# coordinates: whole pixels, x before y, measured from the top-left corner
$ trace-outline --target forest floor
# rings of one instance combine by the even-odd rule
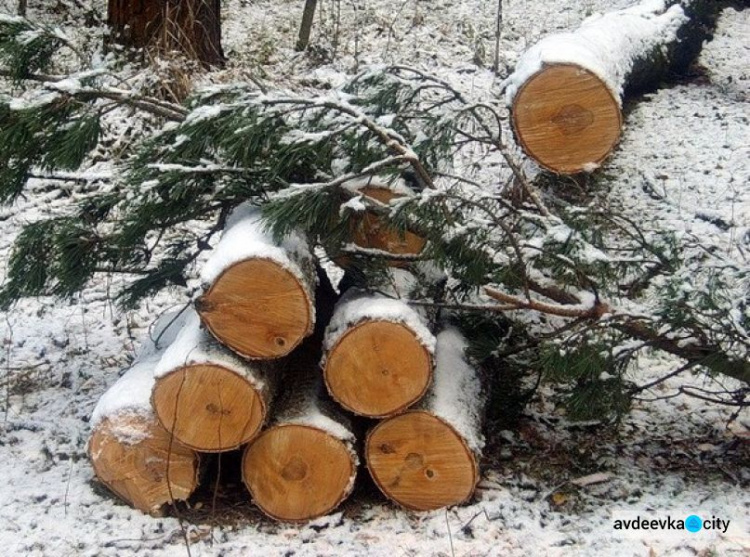
[[[605,555],[674,556],[750,555],[750,415],[675,393],[678,385],[712,386],[712,380],[700,375],[674,378],[649,395],[657,401],[638,401],[616,430],[596,422],[572,423],[557,409],[554,392],[543,388],[514,424],[490,440],[477,493],[470,503],[450,510],[416,514],[394,507],[365,481],[337,513],[301,526],[275,524],[261,515],[229,475],[213,509],[213,493],[202,492],[178,517],[152,518],[123,505],[96,482],[86,455],[89,416],[97,400],[131,360],[138,342],[157,315],[184,301],[184,291],[165,292],[133,312],[122,313],[109,300],[110,282],[101,281],[73,300],[27,299],[0,316],[0,545],[5,555],[184,555],[215,555]],[[372,64],[402,63],[435,73],[472,97],[502,103],[500,84],[524,49],[546,34],[576,27],[587,15],[632,5],[631,0],[506,0],[498,76],[492,70],[496,3],[484,0],[320,1],[310,53],[300,55],[292,50],[303,3],[298,0],[230,0],[224,3],[224,47],[230,61],[227,69],[189,77],[195,85],[255,78],[269,84],[313,93],[339,85],[347,77]],[[699,236],[710,245],[747,263],[750,230],[750,12],[728,7],[719,21],[715,39],[706,45],[693,75],[628,103],[623,140],[599,173],[615,207],[641,221],[657,222],[680,233]],[[0,209],[0,278],[11,246],[22,225],[71,202],[59,183],[35,182],[36,195]],[[618,531],[613,526],[617,518],[684,518],[691,514],[732,521],[727,532]],[[76,34],[82,6],[93,4],[102,15],[106,2],[60,0],[54,3],[30,2],[30,17],[56,18],[66,32]],[[674,370],[676,361],[657,353],[641,359],[631,374],[642,382]],[[0,0],[0,11],[9,11],[10,0]],[[91,171],[106,172],[106,160]]]

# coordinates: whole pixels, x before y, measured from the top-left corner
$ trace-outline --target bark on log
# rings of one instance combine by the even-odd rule
[[[191,312],[177,338],[165,352],[154,371],[155,380],[152,396],[153,409],[162,426],[185,446],[204,452],[220,452],[235,449],[255,437],[267,419],[279,374],[272,364],[265,362],[250,363],[239,358],[216,341],[201,325],[198,316]]]
[[[221,44],[221,31],[220,0],[108,0],[108,21],[118,42],[133,47],[153,47],[163,51],[177,50],[209,66],[224,65],[225,59]]]
[[[324,346],[325,354],[323,365],[325,382],[331,396],[345,408],[359,415],[376,418],[391,416],[402,411],[422,398],[431,383],[435,339],[420,315],[402,301],[359,291],[350,291],[337,306],[326,333]]]
[[[196,308],[204,324],[218,340],[239,354],[250,359],[264,359],[277,358],[288,354],[313,330],[315,319],[314,311],[316,275],[314,260],[305,239],[300,236],[290,236],[278,244],[265,230],[258,210],[248,206],[239,206],[228,221],[226,230],[203,269],[201,277],[205,292],[196,302]]]
[[[336,299],[336,294],[326,276],[320,273],[320,285],[316,294],[316,310],[320,318],[315,333],[285,360],[287,389],[276,403],[271,426],[247,447],[243,459],[243,479],[255,502],[265,514],[277,520],[290,521],[302,521],[316,518],[332,511],[348,496],[354,485],[358,461],[354,448],[355,436],[351,423],[327,396],[319,368],[325,323],[330,319]]]
[[[466,362],[464,353],[467,342],[456,329],[447,328],[438,335],[437,340],[435,377],[433,384],[424,400],[414,409],[383,421],[374,428],[367,437],[365,451],[368,468],[376,484],[385,495],[404,507],[415,510],[432,510],[464,502],[471,497],[479,478],[478,465],[484,443],[481,431],[484,412],[485,398],[478,372]]]
[[[639,5],[586,20],[577,31],[549,36],[527,51],[520,59],[513,74],[505,82],[507,98],[512,107],[512,123],[519,143],[527,154],[544,167],[556,173],[569,174],[596,169],[607,157],[619,140],[622,124],[621,104],[625,97],[658,86],[661,80],[671,74],[684,72],[700,51],[703,42],[709,35],[716,3],[706,0],[646,0]]]
[[[96,475],[111,490],[134,507],[146,513],[159,514],[165,504],[187,499],[198,485],[199,457],[194,451],[180,444],[158,423],[149,402],[154,381],[153,372],[163,352],[151,341],[145,343],[138,358],[128,371],[103,395],[96,407],[91,420],[92,432],[88,448],[88,453]],[[160,346],[169,345],[183,321],[172,322],[173,315],[162,317],[154,332],[154,339],[161,335]]]

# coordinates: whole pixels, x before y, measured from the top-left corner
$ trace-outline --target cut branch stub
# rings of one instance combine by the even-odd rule
[[[373,428],[366,440],[365,452],[368,468],[376,484],[386,496],[407,508],[415,510],[432,510],[464,502],[471,497],[479,478],[478,464],[484,441],[481,433],[485,402],[485,397],[477,371],[466,362],[464,352],[468,344],[456,329],[448,328],[437,336],[435,378],[430,390],[416,408],[385,420]]]
[[[96,475],[106,486],[137,509],[150,514],[160,514],[162,506],[177,500],[186,500],[198,486],[199,457],[194,451],[173,440],[155,419],[132,414],[126,414],[102,420],[94,429],[89,446],[89,454]],[[118,431],[125,431],[133,440],[124,440]]]
[[[245,362],[220,345],[201,328],[198,316],[193,316],[186,324],[175,342],[165,353],[155,370],[155,383],[152,395],[153,409],[163,427],[184,445],[199,451],[214,452],[232,450],[247,442],[257,434],[267,418],[277,374],[267,366]]]
[[[314,297],[316,279],[314,262],[305,240],[295,236],[277,243],[265,230],[258,211],[241,206],[233,214],[219,243],[204,267],[201,277],[206,291],[196,302],[196,308],[204,324],[218,340],[242,356],[252,359],[264,359],[277,358],[288,354],[307,336],[312,332],[315,320]]]
[[[620,107],[610,90],[595,74],[578,66],[566,64],[549,65],[530,78],[521,88],[515,96],[512,113],[513,123],[519,142],[528,155],[548,169],[558,173],[571,174],[598,167],[617,144],[622,126]]]
[[[351,491],[356,470],[356,463],[351,446],[322,429],[300,424],[279,424],[267,430],[247,447],[243,461],[243,479],[255,502],[266,514],[275,519],[286,521],[304,521],[327,514],[339,505]]]
[[[423,397],[431,381],[433,363],[431,349],[434,339],[416,312],[400,301],[374,296],[360,296],[339,304],[326,334],[327,352],[324,365],[324,377],[330,395],[345,408],[359,415],[370,417],[387,417],[402,411]]]

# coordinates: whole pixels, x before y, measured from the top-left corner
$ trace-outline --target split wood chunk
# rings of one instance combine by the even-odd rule
[[[512,121],[519,145],[542,166],[554,172],[568,174],[594,170],[607,158],[619,140],[622,127],[621,103],[625,97],[657,86],[662,78],[671,73],[684,71],[700,51],[707,27],[704,23],[709,16],[709,0],[667,0],[663,2],[647,1],[635,6],[588,19],[575,32],[550,35],[527,51],[520,59],[513,74],[505,82],[508,100],[512,107]]]
[[[403,302],[381,296],[358,293],[348,297],[337,306],[332,320],[326,332],[324,370],[325,383],[332,397],[348,410],[366,417],[387,417],[402,411],[419,400],[426,392],[431,382],[433,362],[434,337],[424,323],[420,315]]]
[[[374,428],[367,437],[365,451],[368,468],[376,484],[385,495],[406,508],[423,511],[437,509],[465,502],[471,497],[479,478],[478,462],[484,443],[481,430],[485,399],[477,372],[466,363],[464,353],[467,343],[457,330],[449,328],[439,334],[437,339],[436,366],[434,382],[424,400],[414,409],[383,421]]]
[[[171,343],[184,323],[184,319],[172,314],[161,317],[153,333],[153,339],[159,339],[159,347],[152,339],[144,343],[134,364],[99,400],[91,419],[92,433],[87,450],[96,475],[108,488],[137,509],[152,514],[159,514],[163,506],[174,501],[187,499],[198,485],[199,458],[195,452],[176,441],[157,421],[150,404],[150,397],[154,382],[153,372],[166,347]]]
[[[154,372],[156,378],[152,395],[154,412],[165,429],[184,445],[199,451],[216,452],[232,450],[247,442],[257,434],[266,420],[278,375],[270,364],[258,362],[251,363],[240,359],[213,339],[201,326],[199,318],[193,313],[188,319],[174,343],[166,350]]]
[[[306,340],[301,347],[290,356],[287,382],[294,387],[284,392],[277,404],[271,426],[246,448],[243,463],[243,479],[255,502],[266,514],[275,519],[285,521],[304,521],[324,515],[335,509],[350,493],[354,485],[358,461],[354,448],[355,437],[351,423],[327,396],[317,365],[320,359],[322,335]]]
[[[408,230],[402,233],[384,223],[381,217],[371,211],[365,211],[361,217],[353,219],[351,231],[351,238],[354,244],[365,249],[381,251],[396,255],[419,255],[427,242],[424,238]],[[391,200],[404,196],[384,186],[370,185],[360,188],[358,191],[365,196],[376,200],[387,205]],[[392,266],[404,266],[405,261],[393,258],[387,262]]]
[[[291,235],[277,243],[265,229],[258,209],[243,205],[236,209],[229,219],[221,240],[202,270],[201,279],[204,285],[204,293],[195,303],[204,324],[218,340],[242,356],[252,359],[273,359],[289,354],[311,332],[315,322],[314,297],[316,280],[314,261],[305,238],[297,235]]]

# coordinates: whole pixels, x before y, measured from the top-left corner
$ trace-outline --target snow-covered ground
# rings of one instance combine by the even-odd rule
[[[727,426],[733,410],[682,396],[638,403],[616,434],[592,424],[569,424],[544,394],[528,408],[519,428],[490,444],[479,489],[472,503],[447,511],[419,514],[402,511],[366,489],[357,491],[338,513],[301,526],[277,525],[265,519],[248,503],[218,517],[187,513],[188,521],[144,516],[119,502],[98,487],[85,454],[90,414],[97,400],[130,361],[137,344],[157,315],[183,301],[183,291],[165,292],[132,313],[120,313],[106,298],[110,284],[103,281],[69,303],[50,299],[25,300],[0,317],[0,523],[0,546],[6,555],[186,555],[183,527],[188,530],[191,555],[705,555],[749,555],[750,551],[750,416],[746,411]],[[303,56],[292,51],[302,4],[300,0],[230,0],[225,3],[225,49],[232,61],[228,68],[196,81],[229,81],[250,76],[297,89],[314,90],[334,86],[365,65],[397,61],[433,71],[470,95],[489,99],[500,97],[499,85],[524,49],[549,32],[574,28],[590,13],[631,6],[632,0],[506,0],[499,77],[491,72],[496,2],[484,0],[407,0],[402,2],[321,0],[314,33],[315,55]],[[611,202],[640,219],[700,238],[747,265],[750,219],[750,12],[727,8],[700,60],[707,70],[700,78],[656,91],[628,108],[623,141],[601,171],[612,176]],[[42,194],[0,209],[0,276],[4,271],[9,247],[22,224],[69,202],[64,195],[40,182],[34,185]],[[638,515],[644,518],[684,518],[690,513],[732,521],[726,533],[617,532],[613,520]],[[639,362],[638,380],[655,378],[674,368],[675,361],[657,354]],[[704,384],[701,376],[670,381],[654,395],[668,395],[678,383]],[[599,472],[596,483],[570,481]],[[75,34],[75,16],[61,22]],[[0,0],[0,9],[14,2]]]

